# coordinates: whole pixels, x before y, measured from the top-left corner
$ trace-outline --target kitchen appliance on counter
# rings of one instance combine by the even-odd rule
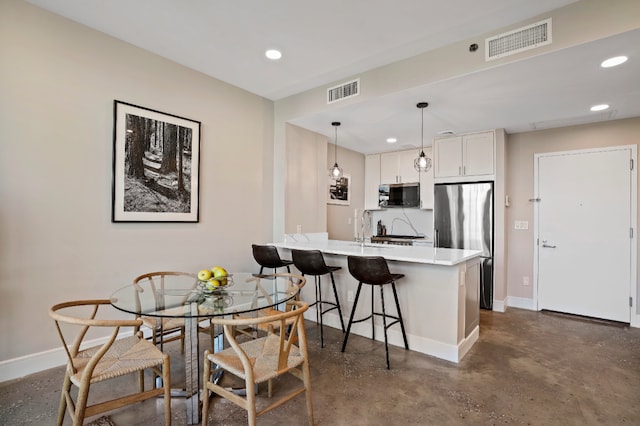
[[[383,208],[404,207],[420,207],[420,187],[419,183],[400,183],[398,184],[384,184],[379,186],[379,206]]]
[[[494,206],[493,191],[493,182],[481,182],[477,183],[462,183],[434,184],[434,247],[462,249],[482,250],[481,276],[480,283],[480,308],[491,310],[493,306],[493,236],[494,232],[493,223]]]

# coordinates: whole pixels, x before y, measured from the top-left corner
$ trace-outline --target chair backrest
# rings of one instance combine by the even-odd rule
[[[256,261],[260,266],[268,268],[278,268],[287,265],[282,260],[279,255],[277,248],[275,246],[265,245],[260,245],[252,244],[252,248],[253,256]]]
[[[98,309],[104,305],[111,306],[110,301],[105,299],[97,299],[93,300],[83,300],[71,301],[57,304],[50,308],[49,313],[50,317],[54,319],[56,327],[74,374],[77,370],[76,362],[79,362],[76,358],[80,350],[83,340],[91,327],[111,328],[112,332],[105,343],[99,349],[95,351],[89,363],[95,366],[115,341],[122,327],[139,327],[143,321],[139,319],[123,319],[119,320],[111,319],[97,319]],[[75,326],[75,333],[63,328],[62,324]],[[86,370],[91,372],[91,367]]]
[[[268,332],[266,339],[271,341],[268,347],[269,352],[261,355],[278,356],[277,371],[281,371],[287,366],[289,356],[297,341],[303,358],[307,358],[307,345],[303,314],[310,307],[307,303],[296,300],[287,301],[287,311],[272,315],[253,317],[215,317],[211,319],[212,324],[218,324],[223,326],[225,336],[229,343],[241,360],[245,372],[252,370],[257,354],[247,354],[235,338],[234,327],[257,326],[264,324],[273,325],[267,328]]]
[[[387,284],[393,282],[393,277],[389,271],[387,262],[384,257],[376,256],[348,256],[348,267],[349,271],[354,278],[360,282],[373,285],[378,285]]]
[[[331,271],[327,266],[321,251],[317,250],[300,250],[292,249],[292,259],[296,267],[302,274],[309,275],[323,275]]]
[[[143,274],[134,278],[133,285],[139,290],[136,294],[136,307],[139,312],[141,308],[139,296],[143,291],[141,284],[148,282],[150,286],[151,293],[155,299],[160,295],[165,295],[164,291],[167,285],[170,285],[172,280],[193,280],[193,289],[198,285],[197,274],[188,272],[168,271],[158,271]],[[164,301],[156,299],[156,306],[160,307],[164,305]]]

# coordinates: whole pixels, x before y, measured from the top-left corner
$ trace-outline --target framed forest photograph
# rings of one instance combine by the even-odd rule
[[[200,122],[115,100],[114,105],[114,138],[112,204],[112,222],[199,222],[199,170]]]

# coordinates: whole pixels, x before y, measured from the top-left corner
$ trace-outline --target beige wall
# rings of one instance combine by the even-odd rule
[[[538,131],[509,135],[507,145],[507,192],[511,200],[511,205],[507,210],[506,216],[508,247],[508,296],[533,299],[533,292],[534,212],[533,203],[527,200],[534,197],[534,155],[540,153],[575,150],[610,146],[637,145],[640,140],[640,117],[594,124]],[[514,230],[514,220],[525,220],[529,222],[529,230]],[[529,286],[523,286],[523,276],[528,276],[531,282]]]
[[[269,101],[32,6],[23,1],[3,0],[0,4],[0,214],[0,361],[59,347],[59,340],[46,310],[55,302],[69,299],[107,297],[116,289],[129,284],[136,274],[163,269],[194,271],[220,263],[232,270],[252,270],[256,267],[250,251],[250,243],[271,241],[273,217],[273,104]],[[116,99],[201,121],[200,222],[188,224],[138,223],[111,223],[113,100]]]
[[[343,205],[327,204],[327,231],[330,239],[341,240],[354,240],[355,236],[355,220],[354,213],[357,208],[357,218],[360,222],[362,211],[364,207],[364,176],[365,158],[364,154],[342,148],[338,145],[338,153],[337,160],[344,173],[350,175],[351,179],[350,190],[350,201],[349,205]],[[334,149],[334,145],[331,140],[328,146],[328,150],[325,177],[326,175],[328,180],[328,170],[335,162]],[[361,229],[358,225],[358,233]]]

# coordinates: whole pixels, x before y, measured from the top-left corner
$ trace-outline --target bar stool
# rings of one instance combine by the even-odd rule
[[[314,276],[315,287],[316,291],[316,301],[308,306],[316,306],[316,320],[320,325],[321,347],[324,347],[323,334],[323,315],[337,308],[343,333],[345,330],[340,304],[334,278],[333,272],[342,269],[338,266],[328,266],[325,262],[322,253],[318,250],[300,250],[292,249],[292,255],[293,263],[303,276],[308,275]],[[330,274],[335,300],[334,302],[323,300],[321,288],[321,275]],[[323,305],[327,305],[331,306],[329,309],[323,310]]]
[[[396,280],[404,277],[404,274],[392,274],[389,272],[388,265],[384,257],[374,256],[348,256],[348,266],[350,274],[359,282],[345,336],[342,347],[342,352],[344,352],[346,347],[350,331],[352,324],[364,321],[371,319],[372,329],[372,339],[375,340],[375,331],[374,316],[381,316],[383,320],[387,369],[390,369],[387,335],[387,329],[396,323],[400,323],[404,342],[405,349],[409,349],[408,343],[397,295],[395,284]],[[372,286],[371,301],[371,314],[367,317],[356,320],[353,319],[356,310],[361,288],[364,283]],[[397,316],[386,314],[383,288],[386,284],[391,284],[395,301],[397,312]],[[382,313],[374,311],[374,286],[380,286],[380,292]],[[387,318],[394,319],[387,325]]]
[[[260,270],[259,275],[263,275],[263,268],[273,268],[275,273],[277,273],[277,268],[286,267],[288,273],[291,273],[289,265],[293,264],[293,261],[281,259],[277,249],[275,246],[265,245],[260,245],[252,244],[253,257],[260,266]]]

